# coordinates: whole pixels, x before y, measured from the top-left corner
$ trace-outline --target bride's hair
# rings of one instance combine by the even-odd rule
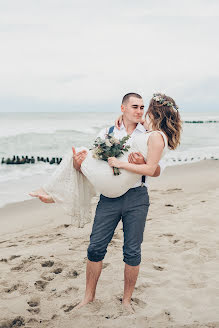
[[[168,141],[168,147],[173,150],[180,144],[180,140],[182,128],[182,123],[179,112],[178,113],[178,108],[174,100],[170,97],[164,94],[158,93],[153,95],[153,97],[150,101],[148,109],[145,116],[148,115],[151,121],[153,130],[159,130],[164,132],[167,137]]]

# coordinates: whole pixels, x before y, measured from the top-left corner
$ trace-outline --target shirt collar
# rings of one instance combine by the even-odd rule
[[[135,130],[139,130],[139,131],[144,133],[146,131],[143,125],[139,122],[136,127]],[[122,121],[120,128],[120,131],[124,129],[125,129],[125,127]]]
[[[138,123],[136,127],[136,129],[144,133],[146,131],[144,127],[141,123]]]
[[[122,121],[120,128],[120,130],[126,129],[125,128],[125,127]]]

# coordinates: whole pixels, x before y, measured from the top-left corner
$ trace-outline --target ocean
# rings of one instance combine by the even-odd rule
[[[101,129],[114,124],[117,113],[81,113],[73,112],[71,113],[0,113],[0,159],[16,156],[40,156],[52,158],[53,157],[63,157],[66,151],[73,146],[79,147],[82,146],[90,147]],[[181,144],[176,151],[169,151],[165,158],[167,165],[178,165],[208,159],[219,159],[219,113],[206,114],[204,113],[185,113],[181,116],[184,122]],[[13,165],[0,164],[0,207],[10,203],[30,199],[28,192],[38,188],[51,174],[56,169],[57,164],[50,165],[49,163],[37,162],[35,164]]]

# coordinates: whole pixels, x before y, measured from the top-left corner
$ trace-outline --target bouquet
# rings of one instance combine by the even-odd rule
[[[129,135],[124,137],[120,140],[115,138],[112,133],[110,134],[106,134],[106,138],[102,140],[99,136],[95,141],[94,144],[94,148],[92,148],[94,158],[99,159],[106,161],[107,161],[109,157],[118,157],[120,156],[130,148],[130,146],[125,144],[130,137]],[[121,173],[119,169],[114,167],[113,166],[113,171],[114,175],[120,175]]]

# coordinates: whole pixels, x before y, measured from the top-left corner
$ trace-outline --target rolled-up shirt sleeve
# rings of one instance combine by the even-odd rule
[[[98,138],[98,137],[102,139],[105,139],[106,138],[106,134],[108,133],[109,128],[105,128],[101,130],[98,134],[96,138]]]

